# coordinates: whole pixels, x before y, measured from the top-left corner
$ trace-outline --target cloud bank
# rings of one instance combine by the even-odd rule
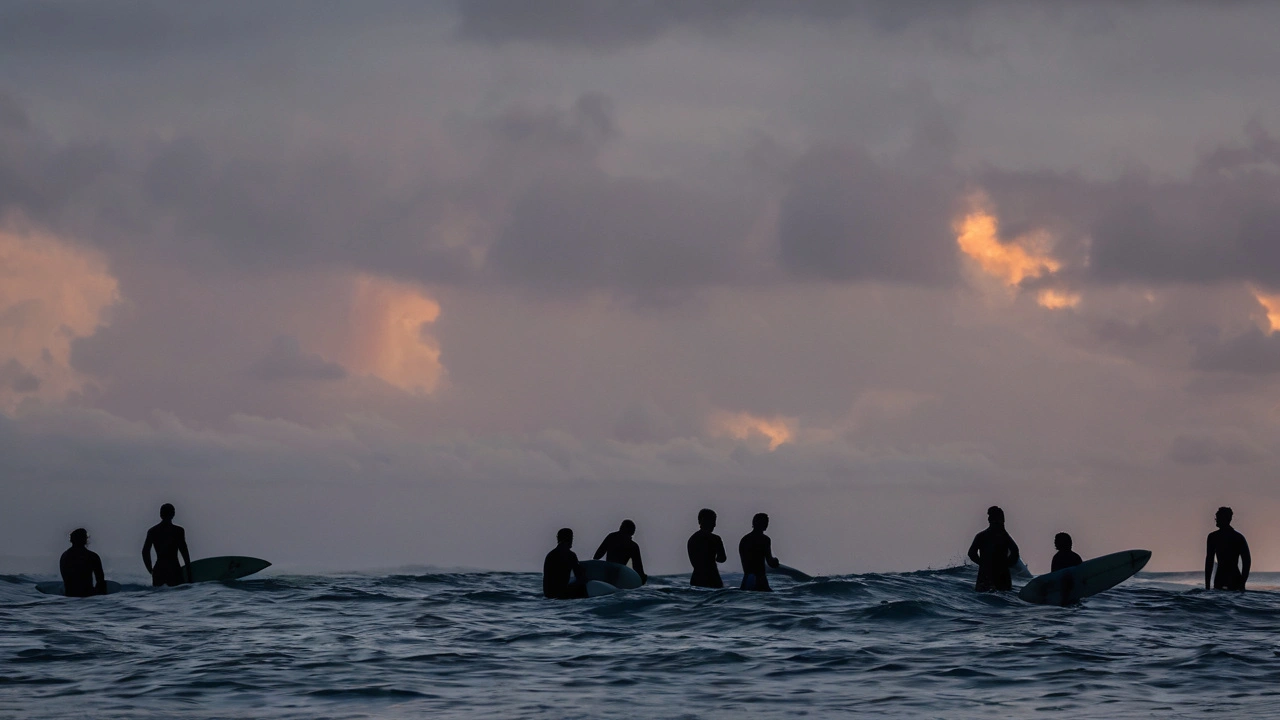
[[[1215,507],[1233,504],[1265,570],[1272,504],[1280,356],[1280,91],[1270,3],[1096,5],[763,1],[715,3],[544,2],[534,14],[513,3],[225,4],[216,14],[196,3],[8,3],[0,15],[0,317],[0,484],[0,540],[33,563],[55,556],[67,528],[86,525],[107,554],[130,555],[160,502],[175,500],[204,551],[259,554],[296,567],[366,567],[410,563],[532,569],[561,525],[589,538],[632,516],[657,570],[683,571],[682,543],[700,506],[717,507],[728,538],[756,511],[770,511],[783,560],[823,571],[910,569],[956,561],[988,504],[1002,504],[1033,565],[1046,563],[1055,531],[1071,531],[1084,554],[1149,546],[1157,568],[1194,568]]]

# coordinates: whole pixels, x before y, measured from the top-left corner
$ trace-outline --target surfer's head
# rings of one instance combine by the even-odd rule
[[[1060,551],[1070,551],[1073,545],[1073,541],[1070,535],[1064,532],[1060,532],[1055,535],[1054,542],[1055,548]]]
[[[993,526],[1003,526],[1005,522],[1005,518],[1004,511],[998,506],[992,506],[988,508],[987,515],[989,523]]]
[[[160,511],[161,520],[172,520],[176,514],[175,507],[169,503],[162,504]]]
[[[1221,528],[1230,525],[1233,518],[1233,509],[1224,506],[1219,508],[1216,513],[1215,518],[1216,525]]]
[[[568,528],[561,528],[557,534],[557,542],[560,544],[565,544],[572,545],[573,537],[573,531]]]
[[[700,528],[709,531],[715,528],[717,520],[717,515],[713,510],[705,508],[699,511],[697,518]]]
[[[70,541],[72,545],[82,547],[87,545],[88,541],[88,532],[83,528],[77,528],[70,533]]]
[[[636,525],[631,519],[625,519],[620,526],[620,531],[629,536],[635,535],[636,530]]]
[[[753,530],[762,531],[767,530],[769,523],[769,516],[765,513],[757,513],[752,520],[752,524]]]

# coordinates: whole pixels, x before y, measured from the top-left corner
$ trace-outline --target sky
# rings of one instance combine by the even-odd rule
[[[782,562],[816,573],[903,571],[956,564],[996,503],[1033,570],[1048,566],[1054,533],[1068,531],[1084,557],[1136,547],[1153,550],[1151,570],[1196,570],[1218,505],[1232,506],[1261,571],[1280,568],[1280,190],[1280,6],[1274,3],[741,0],[364,2],[122,2],[0,1],[0,554],[8,564],[53,568],[71,529],[85,526],[113,572],[141,573],[138,550],[163,501],[175,503],[195,554],[264,556],[282,569],[362,570],[412,565],[537,571],[560,526],[574,528],[580,556],[630,517],[652,572],[687,572],[684,545],[701,507],[714,508],[730,548],[763,511]]]

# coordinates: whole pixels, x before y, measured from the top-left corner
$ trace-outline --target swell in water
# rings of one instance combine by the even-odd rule
[[[77,600],[39,595],[32,586],[41,576],[0,575],[0,717],[358,718],[489,717],[561,718],[858,716],[863,717],[1203,717],[1206,711],[1248,717],[1280,716],[1280,594],[1269,588],[1242,594],[1205,592],[1194,574],[1145,573],[1074,608],[1027,605],[1010,594],[975,595],[971,567],[910,573],[851,575],[798,583],[777,576],[774,594],[690,589],[685,576],[653,577],[648,587],[592,600],[544,601],[539,574],[511,573],[279,576],[157,590],[129,583],[121,594]],[[1250,579],[1253,587],[1275,586],[1280,576],[1264,573]]]

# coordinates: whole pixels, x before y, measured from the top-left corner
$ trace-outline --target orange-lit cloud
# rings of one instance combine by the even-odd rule
[[[420,288],[414,285],[371,275],[359,275],[353,281],[349,319],[349,331],[343,347],[336,352],[345,367],[354,372],[377,377],[401,389],[411,392],[429,394],[435,390],[443,374],[438,342],[427,331],[440,315],[440,305]]]
[[[982,194],[971,197],[969,212],[954,223],[959,248],[975,262],[984,273],[999,280],[1009,286],[1016,286],[1026,279],[1032,279],[1057,272],[1062,264],[1049,254],[1051,240],[1046,232],[1036,232],[1021,236],[1009,243],[1000,242],[998,220],[989,209],[990,203]]]
[[[119,300],[118,282],[108,271],[105,261],[96,253],[76,247],[52,235],[14,225],[0,229],[0,369],[4,382],[0,382],[0,408],[12,408],[26,396],[54,401],[83,386],[84,380],[68,363],[73,339],[92,335],[103,322],[105,311]]]
[[[726,437],[744,441],[766,441],[770,451],[775,450],[782,445],[794,441],[797,419],[779,416],[765,417],[745,412],[732,413],[728,412],[716,412],[711,418],[710,425],[712,434],[718,437]]]
[[[1081,298],[1079,294],[1051,289],[1042,289],[1037,296],[1037,304],[1048,309],[1062,309],[1073,308],[1079,305]]]
[[[1265,309],[1269,325],[1268,331],[1273,333],[1280,330],[1280,294],[1267,294],[1253,288],[1252,292],[1255,298]]]

